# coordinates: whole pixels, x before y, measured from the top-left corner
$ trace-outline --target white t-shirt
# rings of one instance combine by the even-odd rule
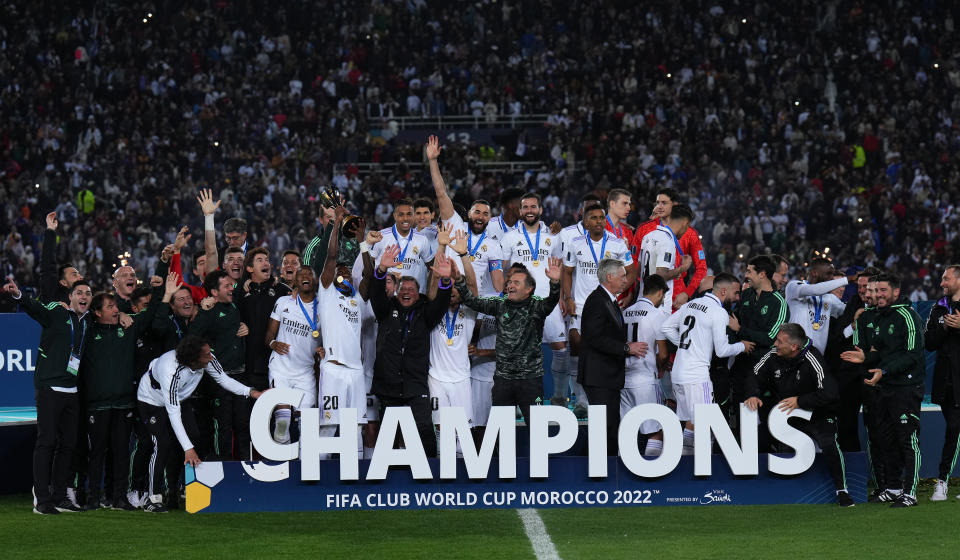
[[[633,258],[624,241],[604,230],[602,239],[594,242],[589,235],[582,235],[571,240],[569,248],[565,248],[564,265],[575,269],[572,290],[572,295],[577,306],[576,315],[580,314],[587,298],[599,285],[596,272],[599,261],[605,258],[614,258],[623,262],[625,267],[633,264]]]
[[[624,310],[623,315],[627,338],[627,342],[646,342],[648,346],[648,351],[645,357],[639,358],[631,355],[627,357],[625,369],[625,387],[629,388],[658,383],[656,355],[656,341],[660,334],[661,325],[670,317],[670,311],[664,303],[659,307],[654,307],[651,301],[642,296],[636,303]]]
[[[477,313],[471,309],[461,305],[455,310],[447,310],[442,321],[430,333],[430,358],[429,375],[438,381],[449,382],[460,382],[470,378],[470,360],[468,354],[468,348],[473,334]],[[448,329],[452,326],[452,334]],[[446,342],[452,340],[451,345]]]
[[[663,225],[659,226],[644,236],[640,244],[638,278],[642,279],[657,272],[657,268],[664,268],[672,270],[678,267],[680,258],[673,233]],[[665,301],[672,304],[673,299],[675,279],[666,280],[668,289],[665,295]]]
[[[848,282],[845,277],[833,280],[812,284],[797,280],[788,282],[784,289],[785,297],[790,313],[790,322],[800,324],[815,347],[823,354],[828,338],[829,326],[831,317],[839,316],[845,310],[845,304],[829,293],[836,288],[846,286]],[[820,324],[819,330],[812,327],[816,321]],[[816,320],[819,308],[819,321]]]
[[[492,350],[496,347],[497,321],[495,316],[485,315],[478,315],[479,329],[478,341],[476,345],[477,349]],[[471,359],[472,365],[470,376],[474,379],[481,381],[493,382],[493,379],[496,367],[496,360],[494,356],[485,357],[475,357]]]
[[[347,367],[359,370],[363,368],[361,345],[361,311],[360,306],[363,302],[358,293],[351,297],[341,294],[336,288],[333,282],[326,289],[322,285],[318,287],[318,296],[320,300],[320,321],[325,334],[323,342],[326,353],[323,361],[335,361]]]
[[[323,338],[313,338],[312,329],[298,302],[300,298],[295,294],[278,298],[271,313],[270,318],[279,322],[276,340],[289,345],[288,353],[283,355],[271,351],[268,368],[286,377],[313,376],[314,355],[316,348],[322,344]],[[320,303],[316,295],[314,301],[307,303],[301,302],[313,321],[314,303],[316,302],[317,328],[322,329],[319,322],[320,310]]]
[[[742,342],[729,344],[726,331],[729,321],[729,316],[716,296],[709,292],[705,296],[686,303],[663,323],[658,338],[662,340],[669,340],[678,347],[671,375],[673,385],[710,382],[710,364],[714,354],[722,358],[729,357],[743,352],[745,348]]]
[[[501,245],[504,261],[504,267],[507,271],[511,265],[515,263],[523,264],[532,275],[536,282],[536,289],[534,294],[540,297],[547,297],[550,290],[549,286],[550,280],[546,275],[550,257],[557,257],[562,255],[559,236],[551,234],[548,226],[540,221],[539,226],[539,247],[537,233],[528,233],[523,225],[508,232],[501,241]],[[528,244],[525,233],[530,237]]]
[[[452,224],[454,231],[459,230],[463,231],[467,234],[468,252],[471,256],[471,261],[478,284],[478,293],[480,297],[490,297],[499,295],[492,282],[491,271],[503,269],[502,256],[500,243],[491,237],[489,233],[489,227],[481,235],[476,235],[472,232],[459,215],[455,213],[449,220],[444,220],[444,225]],[[460,262],[459,255],[455,261]]]
[[[412,229],[405,238],[397,232],[394,227],[381,230],[382,239],[371,248],[370,253],[376,267],[380,258],[387,247],[393,245],[397,245],[402,253],[396,257],[402,265],[390,268],[388,272],[414,277],[419,283],[421,293],[426,293],[427,285],[427,268],[426,264],[434,258],[435,244],[431,243],[428,237]]]

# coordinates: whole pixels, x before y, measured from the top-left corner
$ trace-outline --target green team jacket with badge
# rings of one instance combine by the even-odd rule
[[[332,221],[322,229],[319,235],[315,236],[304,249],[301,261],[303,265],[311,267],[314,271],[317,278],[321,276],[326,258],[329,238],[332,233],[333,226]]]
[[[463,304],[479,312],[495,317],[497,321],[496,363],[495,376],[505,379],[520,380],[544,376],[542,345],[542,336],[545,321],[559,301],[560,291],[560,282],[551,282],[549,296],[544,299],[533,295],[521,302],[512,302],[504,296],[483,298],[476,297],[469,291],[462,276],[456,285]]]
[[[874,327],[871,335],[870,344],[873,349],[860,347],[865,351],[866,358],[864,364],[868,369],[881,368],[884,372],[880,383],[887,385],[907,386],[922,385],[925,380],[924,330],[920,317],[912,308],[908,300],[902,298],[888,308],[877,310],[873,323]]]
[[[871,346],[871,342],[874,333],[875,323],[877,316],[877,307],[866,306],[860,316],[856,321],[856,327],[852,338],[854,346],[861,348],[865,353],[869,351]]]
[[[42,304],[37,300],[22,298],[18,302],[23,310],[43,327],[38,350],[39,354],[35,368],[34,383],[36,390],[54,387],[69,388],[77,388],[77,373],[70,373],[67,368],[71,353],[71,343],[76,350],[82,349],[82,339],[86,322],[86,314],[79,318],[74,311],[66,309],[57,302]]]
[[[210,345],[212,351],[223,368],[227,372],[235,371],[244,367],[245,353],[244,339],[237,336],[241,321],[239,311],[233,303],[221,303],[217,302],[210,311],[200,310],[192,323],[188,326],[188,332],[203,337]]]
[[[790,313],[783,295],[776,291],[757,293],[753,288],[748,288],[742,292],[740,304],[738,305],[736,314],[740,323],[739,339],[754,342],[760,351],[765,351],[771,348],[781,325],[789,321]],[[754,351],[753,356],[759,356],[763,353]]]
[[[135,408],[137,384],[143,372],[137,372],[134,367],[137,344],[137,337],[149,329],[158,308],[167,306],[160,301],[160,296],[155,289],[150,304],[144,311],[130,316],[134,322],[128,330],[117,324],[102,324],[92,320],[88,328],[83,356],[81,361],[80,376],[83,392],[84,403],[88,412],[98,410]]]

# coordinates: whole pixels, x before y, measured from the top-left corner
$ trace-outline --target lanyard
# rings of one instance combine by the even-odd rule
[[[670,227],[666,225],[661,221],[661,225],[669,232],[675,244],[679,257],[683,258],[684,254],[676,236]]]
[[[472,236],[472,232],[468,226],[467,230],[468,236],[468,245],[467,243],[468,254],[472,259],[475,255],[479,249],[486,235],[486,229],[478,238],[478,240],[475,245],[471,248]]]
[[[405,255],[412,239],[412,235],[411,233],[407,239],[407,243],[403,248],[400,254],[398,255],[400,263],[403,263],[405,259]],[[392,232],[394,237],[397,242],[398,246],[400,245],[400,238],[395,224],[392,227]]]
[[[586,240],[595,264],[599,265],[599,260],[595,251],[593,247],[593,240],[588,236]],[[600,252],[600,256],[602,259],[605,254],[605,246],[608,238],[606,230],[604,230],[602,240]]]
[[[622,225],[623,224],[619,223],[617,225],[615,230],[614,226],[609,216],[607,216],[606,219],[611,228],[616,234],[618,238],[623,238]]]
[[[177,334],[178,338],[178,340],[182,339],[183,333],[182,335],[182,330],[178,322],[174,316],[171,316],[170,318],[174,326],[176,334]]]
[[[538,229],[536,235],[536,247],[532,244],[526,228],[527,227],[520,227],[524,235],[527,244],[531,252],[531,259],[535,262],[539,262],[539,251],[540,243],[541,229],[538,223]]]
[[[818,324],[821,322],[821,318],[823,306],[823,296],[815,296],[814,299],[815,307],[814,314],[815,312],[814,322]]]
[[[81,339],[78,350],[74,355],[81,358],[85,339],[85,335],[87,324],[78,317],[82,325],[81,335]],[[71,316],[69,321],[71,333],[71,352],[72,354],[75,347],[76,347],[74,326],[73,321],[73,317]]]
[[[307,310],[299,296],[296,297],[297,301],[308,324],[313,331],[317,331],[317,325],[318,321],[317,316],[317,308],[318,298],[316,294],[312,303],[313,311],[312,320]]]
[[[449,308],[446,312],[444,318],[446,329],[447,344],[448,346],[453,344],[454,331],[459,310],[459,304],[456,309],[453,310],[452,317]]]

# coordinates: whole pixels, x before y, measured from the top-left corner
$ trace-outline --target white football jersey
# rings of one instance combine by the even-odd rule
[[[313,328],[308,324],[307,315],[312,320],[316,311],[316,320],[314,324],[320,329],[320,303],[316,296],[312,302],[306,303],[300,301],[297,294],[278,298],[269,318],[278,321],[279,325],[276,340],[289,345],[288,353],[283,355],[271,351],[268,366],[271,372],[290,378],[307,376],[313,377],[314,354],[317,347],[322,344],[323,339],[312,337]],[[301,308],[300,302],[306,310],[306,315]]]
[[[624,323],[626,331],[627,342],[646,342],[648,346],[648,351],[645,357],[639,358],[631,355],[627,357],[625,369],[625,388],[631,388],[657,383],[656,341],[660,334],[660,330],[663,324],[670,316],[670,310],[664,302],[660,307],[654,307],[653,303],[645,297],[641,297],[637,302],[623,311]]]
[[[544,298],[548,296],[550,279],[546,275],[546,270],[549,264],[549,258],[562,256],[560,245],[559,236],[551,234],[548,226],[540,221],[538,230],[539,236],[539,247],[537,233],[528,233],[523,225],[507,233],[501,241],[504,265],[506,271],[514,263],[523,264],[532,275],[536,282],[535,295]],[[529,244],[526,237],[529,236]]]
[[[589,235],[578,236],[572,240],[569,247],[564,250],[564,265],[575,269],[572,290],[572,294],[577,307],[576,314],[580,314],[587,298],[596,288],[599,284],[597,279],[596,270],[600,260],[607,258],[614,258],[623,262],[625,267],[633,264],[633,258],[624,241],[604,230],[601,240],[593,241]]]
[[[436,246],[437,242],[438,230],[437,226],[435,224],[431,224],[431,225],[421,230],[421,229],[414,228],[414,230],[428,238],[432,245]]]
[[[478,350],[481,349],[490,350],[495,349],[496,344],[497,322],[496,317],[484,314],[478,316],[477,320],[479,328],[478,340],[476,346]],[[493,382],[493,379],[496,367],[496,358],[492,356],[472,357],[471,360],[472,366],[470,375],[472,379],[482,381]]]
[[[582,222],[576,222],[578,223],[563,228],[559,234],[561,245],[561,250],[565,252],[567,246],[571,243],[574,238],[587,234]]]
[[[323,331],[325,334],[323,342],[325,353],[324,361],[335,361],[347,367],[361,371],[363,367],[361,344],[361,306],[364,302],[358,293],[350,297],[341,294],[332,282],[326,289],[322,285],[318,287],[318,296],[320,300],[320,319]]]
[[[249,396],[251,389],[226,375],[215,357],[202,369],[194,370],[177,362],[175,350],[171,350],[151,361],[148,370],[140,379],[137,394],[138,401],[155,406],[165,408],[175,435],[184,450],[190,449],[194,447],[187,434],[182,421],[180,403],[193,394],[206,371],[221,387],[238,396]]]
[[[659,340],[668,340],[678,347],[671,375],[673,385],[705,382],[710,381],[710,364],[715,354],[723,359],[743,352],[745,348],[742,342],[729,344],[726,329],[729,323],[729,316],[718,298],[712,293],[707,293],[704,297],[698,298],[685,304],[662,324]]]
[[[444,225],[452,224],[454,231],[464,231],[467,235],[468,251],[478,284],[478,297],[491,297],[499,295],[492,282],[490,273],[495,270],[503,270],[503,258],[500,243],[490,236],[489,227],[481,235],[475,235],[458,214],[454,213],[452,218],[444,221]],[[455,261],[460,262],[459,255]]]
[[[501,215],[491,219],[486,229],[487,237],[498,242],[502,241],[503,236],[511,230],[516,228],[521,222],[520,220],[512,226],[508,226],[504,221]]]
[[[401,252],[396,258],[401,264],[388,270],[401,276],[412,276],[418,281],[421,293],[426,293],[427,287],[427,275],[428,269],[426,264],[434,258],[435,243],[431,243],[428,237],[412,229],[405,238],[392,227],[381,230],[382,239],[371,248],[370,254],[373,259],[375,266],[379,263],[379,259],[387,247],[393,245],[398,245]]]
[[[468,348],[473,334],[476,321],[477,313],[473,310],[461,305],[455,310],[447,310],[442,321],[430,333],[430,358],[429,375],[438,381],[451,382],[461,382],[470,378],[470,361],[468,353]]]
[[[657,272],[657,268],[664,268],[672,270],[679,266],[679,259],[682,258],[678,252],[676,240],[672,232],[662,224],[644,236],[640,244],[638,278],[642,279]],[[672,304],[673,300],[675,279],[666,280],[668,289],[665,295],[665,301]]]
[[[800,324],[815,347],[823,354],[827,341],[831,317],[838,316],[844,311],[846,305],[829,293],[836,288],[846,286],[848,282],[845,277],[833,280],[812,284],[797,280],[788,282],[784,289],[785,297],[790,313],[790,322]],[[819,328],[813,328],[818,322]]]

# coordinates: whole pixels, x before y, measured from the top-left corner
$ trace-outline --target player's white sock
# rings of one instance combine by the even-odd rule
[[[569,380],[570,376],[569,369],[569,350],[565,348],[561,350],[554,350],[551,368],[554,384],[554,388],[553,397],[566,399],[569,389]]]
[[[694,441],[695,431],[684,428],[683,431],[683,448],[682,455],[694,455]]]
[[[365,459],[372,459],[373,455],[374,449],[373,447],[368,447],[364,446],[363,449],[362,454],[362,458]]]
[[[652,438],[647,441],[644,453],[644,455],[649,456],[660,456],[662,452],[663,446],[662,440],[652,439]]]
[[[273,435],[273,439],[278,443],[284,444],[289,443],[291,439],[290,432],[290,427],[292,412],[292,410],[287,408],[279,408],[274,411],[273,416],[275,424]]]

